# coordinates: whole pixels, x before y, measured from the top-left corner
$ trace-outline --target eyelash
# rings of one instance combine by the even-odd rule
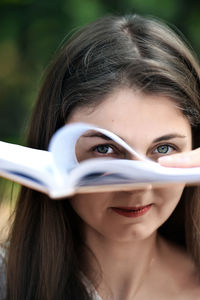
[[[97,144],[99,145],[95,145],[94,148],[93,146],[91,150],[94,152],[95,152],[99,155],[106,156],[123,156],[123,157],[126,155],[115,146],[110,144]],[[97,151],[98,146],[99,147],[106,147],[111,148],[113,152],[111,153],[101,153]]]
[[[153,154],[160,155],[168,155],[172,153],[170,152],[177,151],[178,151],[177,147],[175,145],[167,144],[162,144],[158,145],[154,148],[153,153]],[[171,151],[163,152],[159,152],[157,151],[156,153],[156,150],[160,147],[165,147],[165,146],[169,148],[167,149],[171,148]]]
[[[115,146],[111,144],[99,144],[92,147],[91,151],[97,153],[97,155],[105,156],[116,157],[116,156],[120,158],[128,158],[124,150],[124,152],[119,149]],[[155,146],[152,152],[151,150],[151,156],[153,156],[155,160],[155,155],[156,157],[161,156],[168,155],[172,153],[174,151],[178,151],[178,150],[177,146],[169,144],[165,143],[167,144],[162,144]],[[102,153],[97,151],[98,146],[99,147],[107,147],[112,149],[112,153]],[[163,147],[166,146],[168,147],[168,151],[165,153],[166,152],[162,152],[164,153],[156,151],[159,147]],[[169,152],[169,148],[171,149]]]

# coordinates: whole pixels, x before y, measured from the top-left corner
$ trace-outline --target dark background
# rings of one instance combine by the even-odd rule
[[[121,15],[127,13],[135,13],[156,16],[177,27],[182,31],[199,56],[200,50],[200,1],[196,0],[98,0],[0,0],[0,140],[20,143],[24,143],[24,138],[27,127],[29,117],[41,83],[44,71],[48,63],[54,55],[62,41],[83,25],[88,23],[102,16],[113,14]]]

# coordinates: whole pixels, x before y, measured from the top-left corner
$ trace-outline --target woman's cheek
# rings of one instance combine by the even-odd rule
[[[157,189],[155,189],[155,196],[156,202],[155,200],[155,205],[160,211],[160,216],[162,219],[163,223],[168,219],[175,209],[179,202],[181,198],[185,185],[183,184],[177,184],[175,185],[170,185],[170,186]]]

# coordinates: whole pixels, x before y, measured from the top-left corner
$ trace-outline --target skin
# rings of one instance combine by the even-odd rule
[[[177,154],[171,155],[167,157],[163,157],[159,159],[159,163],[164,166],[169,167],[195,167],[200,166],[200,148],[195,149],[195,150],[184,153]]]
[[[81,218],[83,222],[82,228],[86,243],[93,252],[100,265],[102,273],[102,279],[99,283],[97,290],[102,299],[144,300],[149,299],[157,300],[172,299],[200,299],[200,290],[196,279],[194,266],[183,250],[165,241],[157,234],[157,230],[169,217],[178,203],[184,188],[183,184],[168,187],[153,189],[150,185],[145,189],[127,192],[117,192],[77,195],[71,201],[72,207]],[[100,105],[93,108],[82,108],[75,111],[68,122],[87,122],[109,130],[120,136],[138,152],[156,161],[160,161],[162,156],[186,154],[192,149],[192,137],[190,124],[171,99],[161,96],[145,95],[127,88],[113,91]],[[116,151],[112,143],[100,137],[89,137],[85,135],[79,141],[78,146],[84,145],[80,152],[84,151],[85,155],[80,156],[80,160],[92,157],[103,157],[126,158],[128,154],[121,151]],[[151,207],[142,215],[135,218],[119,215],[114,208],[126,207],[138,207],[147,206]],[[86,267],[84,271],[88,278],[93,282],[93,273]],[[85,260],[92,265],[94,270],[96,266],[90,257],[86,255]],[[102,153],[101,148],[94,146],[105,145],[109,146],[106,153]],[[165,147],[166,153],[160,153],[161,146]],[[128,159],[135,159],[133,156]]]

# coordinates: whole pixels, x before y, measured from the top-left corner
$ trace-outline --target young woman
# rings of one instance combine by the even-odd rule
[[[14,222],[11,231],[7,259],[6,300],[35,299],[39,300],[90,299],[140,300],[153,299],[200,299],[200,210],[199,187],[187,187],[180,185],[154,189],[150,186],[143,190],[81,195],[60,201],[53,201],[44,195],[26,188],[22,188],[17,204]],[[55,131],[66,123],[79,122],[87,122],[112,131],[121,137],[137,151],[160,163],[173,166],[198,165],[198,150],[192,151],[200,146],[199,136],[200,132],[200,69],[192,52],[171,29],[157,20],[132,15],[123,17],[108,17],[97,21],[87,26],[78,32],[64,45],[49,69],[38,99],[32,118],[28,140],[28,146],[47,150],[49,139]],[[109,141],[97,136],[92,138],[92,146],[87,149],[91,157],[120,157],[120,150]],[[169,161],[170,154],[177,156]]]

